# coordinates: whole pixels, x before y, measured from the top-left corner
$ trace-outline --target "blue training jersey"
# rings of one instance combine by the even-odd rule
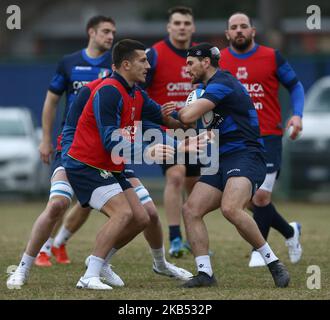
[[[66,117],[68,107],[72,102],[77,94],[79,89],[84,85],[98,78],[106,77],[111,74],[112,70],[111,68],[112,60],[111,51],[108,51],[98,58],[90,58],[87,54],[85,49],[84,49],[68,55],[64,56],[57,66],[56,72],[51,81],[48,90],[55,94],[62,95],[65,91],[66,95],[66,105],[63,117],[63,122]]]
[[[216,105],[212,111],[214,116],[211,128],[219,130],[219,151],[220,155],[226,154],[240,150],[263,151],[262,142],[260,136],[258,116],[251,99],[245,87],[234,77],[228,72],[219,70],[210,78],[205,87],[205,91],[202,98],[210,100]]]

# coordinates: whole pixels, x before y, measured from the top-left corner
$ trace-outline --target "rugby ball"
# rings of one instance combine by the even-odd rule
[[[186,101],[185,105],[187,106],[194,102],[198,99],[204,94],[205,90],[201,89],[196,89],[192,91],[191,91],[186,100]]]
[[[287,135],[289,139],[290,138],[292,141],[291,136],[291,135],[293,132],[294,127],[292,126],[290,126],[287,131]],[[299,139],[301,136],[302,131],[300,131],[297,136],[295,140]]]
[[[201,118],[197,120],[196,125],[197,129],[206,129],[212,124],[214,117],[214,113],[212,110],[202,115],[202,117]],[[197,99],[201,98],[205,91],[206,90],[200,89],[196,89],[191,92],[190,93],[187,98],[186,101],[185,105],[187,106],[192,103],[196,101]]]
[[[197,122],[197,127],[200,128],[200,127],[205,129],[209,128],[209,126],[213,123],[214,117],[214,113],[212,110],[208,112],[202,115],[202,116]]]

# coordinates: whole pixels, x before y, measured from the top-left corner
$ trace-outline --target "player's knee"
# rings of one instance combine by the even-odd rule
[[[148,212],[149,222],[151,224],[157,224],[159,221],[159,216],[157,211],[155,207],[148,207],[147,209],[146,207],[147,214]]]
[[[142,207],[139,209],[135,209],[133,213],[133,220],[131,221],[136,229],[140,230],[141,231],[145,229],[150,222],[150,219],[148,214],[146,210]]]
[[[267,192],[264,191],[259,189],[255,194],[252,200],[254,205],[261,207],[267,206],[271,201],[271,193]]]
[[[118,218],[121,220],[122,224],[128,225],[127,224],[134,220],[134,215],[133,211],[129,208],[128,208],[124,210],[121,210],[120,214],[118,214]]]
[[[56,220],[62,217],[68,208],[70,204],[70,202],[67,198],[63,197],[54,197],[50,199],[48,203],[48,207],[49,217]]]
[[[183,205],[182,214],[183,212],[183,217],[187,222],[187,220],[191,220],[199,217],[200,216],[199,211],[195,208],[194,204],[193,204],[188,201]]]
[[[141,232],[145,229],[146,229],[150,222],[150,220],[148,216],[147,218],[143,218],[139,220],[134,220],[134,228],[139,231],[137,232]]]
[[[166,177],[166,181],[167,187],[171,187],[175,189],[182,189],[184,184],[184,178],[185,178],[181,171],[175,170],[173,171],[171,171],[167,172]]]
[[[237,217],[237,209],[235,205],[231,203],[226,203],[228,204],[222,204],[221,206],[221,210],[223,214],[224,217],[228,220],[234,224]]]

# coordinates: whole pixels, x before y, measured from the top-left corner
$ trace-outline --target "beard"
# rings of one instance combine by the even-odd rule
[[[191,79],[191,83],[194,84],[198,84],[203,82],[204,80],[204,76],[202,75],[195,75],[193,78],[190,73]]]
[[[201,77],[196,78],[198,77],[194,78],[191,80],[192,85],[193,84],[198,84],[203,82],[203,78]]]
[[[244,40],[239,39],[240,41],[237,39],[231,40],[231,45],[238,51],[244,51],[251,45],[252,41],[252,36],[244,38],[243,38]]]

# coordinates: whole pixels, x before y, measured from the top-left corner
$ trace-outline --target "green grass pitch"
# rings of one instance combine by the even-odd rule
[[[75,288],[76,283],[85,270],[83,261],[93,248],[96,233],[105,220],[104,216],[95,212],[83,227],[71,240],[68,245],[68,250],[72,263],[68,266],[55,264],[50,268],[33,267],[28,284],[19,290],[9,290],[6,286],[6,271],[8,266],[17,264],[28,238],[34,220],[43,209],[45,202],[0,203],[0,264],[1,268],[0,285],[0,299],[128,299],[158,300],[199,299],[223,300],[228,299],[265,299],[269,300],[286,299],[330,299],[330,205],[293,203],[279,203],[278,208],[289,221],[296,220],[302,223],[303,258],[298,264],[292,265],[289,261],[284,239],[274,230],[270,233],[269,242],[275,252],[287,266],[291,275],[290,287],[283,289],[275,288],[270,274],[266,268],[248,268],[250,247],[238,234],[235,228],[217,212],[210,213],[206,219],[210,237],[210,248],[216,253],[212,258],[213,268],[219,284],[218,288],[188,289],[181,289],[178,281],[154,274],[151,265],[151,258],[147,244],[141,234],[126,247],[118,252],[112,262],[114,269],[122,278],[127,286],[123,288],[115,288],[108,292],[81,290]],[[321,271],[321,289],[308,290],[306,282],[309,276],[306,269],[311,265],[318,265]],[[195,264],[191,254],[179,259],[168,258],[170,261],[195,273]],[[165,226],[164,212],[162,208],[158,209],[164,226]],[[164,227],[166,250],[168,250],[167,227]]]

